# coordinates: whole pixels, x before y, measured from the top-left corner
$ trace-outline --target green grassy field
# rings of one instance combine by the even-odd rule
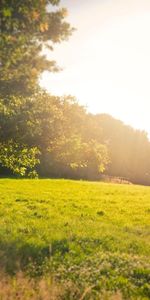
[[[74,292],[67,291],[63,299],[80,299],[79,294],[85,299],[102,299],[100,295],[104,290],[112,293],[121,292],[123,299],[150,299],[150,188],[146,187],[130,185],[122,185],[93,182],[61,180],[24,180],[0,179],[0,268],[7,274],[13,275],[20,270],[37,280],[38,277],[54,278],[57,283],[67,286],[74,285]],[[83,294],[88,288],[87,293]]]

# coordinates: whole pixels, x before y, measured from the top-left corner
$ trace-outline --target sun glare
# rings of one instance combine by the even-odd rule
[[[149,107],[150,91],[149,87],[150,67],[150,43],[149,39],[150,17],[150,3],[147,1],[95,1],[91,6],[90,2],[87,4],[86,13],[84,9],[80,10],[80,2],[74,7],[67,1],[63,2],[69,6],[70,18],[77,30],[72,37],[69,43],[65,43],[58,45],[53,53],[47,53],[47,55],[57,60],[63,71],[57,74],[52,74],[45,72],[41,80],[41,85],[45,87],[51,92],[59,95],[68,94],[72,94],[83,104],[87,106],[88,110],[94,113],[108,113],[137,128],[144,129],[150,133],[149,117],[148,113]]]

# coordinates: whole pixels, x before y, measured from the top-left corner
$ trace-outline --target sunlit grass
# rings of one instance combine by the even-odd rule
[[[43,276],[49,274],[56,279],[58,283],[71,282],[84,292],[85,288],[92,286],[93,299],[103,289],[109,290],[115,292],[119,290],[128,298],[134,296],[137,300],[137,295],[143,299],[149,299],[150,295],[150,266],[149,262],[150,252],[150,188],[146,187],[130,185],[122,185],[93,182],[62,180],[22,180],[0,179],[0,260],[1,266],[5,272],[12,274],[21,269],[30,276]]]

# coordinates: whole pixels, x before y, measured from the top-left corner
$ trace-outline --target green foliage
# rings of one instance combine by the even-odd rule
[[[44,176],[66,177],[91,178],[95,178],[104,171],[108,164],[109,160],[106,146],[97,141],[86,136],[84,133],[86,125],[87,114],[84,108],[77,103],[73,97],[63,97],[61,98],[50,95],[43,91],[39,91],[29,97],[10,96],[5,99],[1,99],[0,106],[0,117],[1,121],[0,136],[1,143],[4,143],[10,140],[14,140],[21,145],[27,145],[28,147],[36,147],[41,151],[40,164],[38,168],[38,173]]]
[[[90,294],[91,299],[104,299],[100,296],[105,290],[111,293],[116,293],[119,289],[124,299],[149,299],[150,262],[149,264],[150,248],[150,241],[149,232],[150,220],[148,211],[150,208],[149,197],[150,199],[150,188],[131,185],[121,185],[82,181],[58,180],[13,180],[6,179],[0,181],[0,212],[1,216],[0,221],[0,266],[12,275],[17,271],[22,270],[31,277],[36,277],[41,276],[55,279],[58,284],[64,283],[65,287],[71,284],[78,287],[77,292],[83,294],[87,287],[91,287]],[[70,299],[78,299],[77,294]]]
[[[6,140],[12,138],[20,142],[24,142],[30,145],[46,146],[50,139],[54,138],[60,128],[61,117],[62,113],[58,107],[59,99],[56,97],[50,96],[44,92],[41,91],[37,93],[30,97],[12,96],[5,99],[1,99],[0,110],[1,125],[0,132],[0,136],[1,140]],[[57,131],[57,123],[60,125]]]
[[[52,50],[55,43],[59,43],[70,36],[73,30],[69,24],[65,20],[67,10],[59,8],[59,0],[43,0],[35,1],[27,0],[23,1],[13,0],[1,0],[0,11],[0,64],[1,68],[0,77],[0,142],[3,159],[1,159],[0,164],[10,170],[21,175],[27,175],[29,162],[24,162],[25,166],[18,167],[17,161],[17,157],[24,148],[29,150],[36,149],[41,152],[40,159],[40,163],[36,168],[36,161],[34,164],[33,173],[31,170],[30,177],[35,176],[34,172],[38,172],[39,175],[47,177],[82,178],[91,179],[100,179],[101,172],[109,175],[125,177],[128,181],[150,185],[150,143],[145,132],[138,131],[107,115],[96,115],[88,114],[84,108],[77,103],[73,97],[58,97],[50,95],[40,89],[38,85],[38,80],[41,73],[45,70],[54,71],[60,70],[54,61],[49,61],[42,54],[45,48]],[[10,144],[10,140],[14,149],[14,158],[12,153],[13,149],[9,150]],[[25,152],[22,156],[22,165],[25,160]],[[7,144],[8,146],[7,152],[3,152]],[[33,154],[33,161],[37,154]],[[1,167],[1,174],[5,171]],[[56,6],[54,10],[52,6]]]
[[[67,38],[72,33],[72,29],[68,23],[64,20],[67,13],[65,9],[59,9],[52,11],[48,9],[48,5],[58,5],[59,1],[48,0],[34,1],[27,0],[18,2],[18,0],[12,1],[2,0],[0,7],[0,48],[0,62],[1,68],[0,77],[1,95],[7,95],[18,94],[22,95],[31,94],[37,86],[37,81],[41,72],[45,70],[56,71],[59,69],[54,61],[47,60],[45,56],[41,54],[43,47],[48,47],[52,50],[53,48],[53,44],[58,43]]]
[[[132,182],[150,184],[150,143],[145,133],[124,125],[121,121],[116,120],[109,116],[105,115],[95,115],[88,114],[84,108],[78,104],[72,96],[60,97],[53,96],[41,90],[38,90],[29,97],[17,96],[11,96],[0,99],[0,143],[6,143],[11,140],[17,142],[20,146],[27,145],[28,148],[35,147],[41,151],[40,163],[37,169],[40,176],[55,177],[80,178],[93,179],[99,179],[102,172],[114,176],[121,176]]]
[[[2,167],[5,167],[9,169],[16,175],[34,177],[38,176],[34,169],[35,166],[39,163],[39,161],[36,156],[40,153],[36,147],[32,148],[28,148],[26,145],[22,145],[15,143],[11,140],[6,143],[0,143],[0,163]]]
[[[67,138],[60,139],[54,142],[47,151],[50,153],[49,158],[51,162],[55,162],[54,163],[53,169],[55,166],[57,171],[59,168],[59,176],[65,176],[84,178],[95,178],[100,174],[98,173],[103,173],[106,167],[109,162],[109,159],[107,149],[105,145],[98,144],[96,141],[92,140],[88,142],[81,139],[80,134],[74,135]],[[53,160],[50,158],[53,157]]]

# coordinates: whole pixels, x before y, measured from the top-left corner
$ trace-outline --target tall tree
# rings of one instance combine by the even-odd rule
[[[1,95],[10,95],[14,94],[27,95],[31,94],[37,87],[37,81],[41,72],[45,70],[56,71],[59,69],[55,61],[48,61],[45,56],[41,54],[44,47],[46,47],[53,51],[53,45],[60,42],[65,39],[71,34],[73,29],[71,27],[65,20],[67,12],[65,8],[52,10],[53,5],[58,6],[60,0],[1,0],[0,7],[0,91]]]
[[[60,1],[56,0],[1,0],[0,3],[0,113],[1,117],[0,122],[0,165],[8,168],[14,172],[24,175],[30,172],[38,162],[37,157],[39,151],[36,147],[32,147],[33,144],[39,145],[37,140],[35,144],[35,133],[31,134],[33,130],[32,125],[42,132],[37,119],[33,125],[34,114],[31,118],[30,110],[33,105],[28,100],[26,104],[26,96],[30,96],[39,90],[38,83],[39,76],[44,70],[55,71],[59,69],[54,61],[47,60],[45,56],[41,54],[43,49],[46,47],[53,51],[53,45],[60,42],[65,39],[71,34],[73,29],[65,20],[67,10],[57,8],[53,10],[53,6],[57,7]],[[36,101],[36,98],[31,101]]]

